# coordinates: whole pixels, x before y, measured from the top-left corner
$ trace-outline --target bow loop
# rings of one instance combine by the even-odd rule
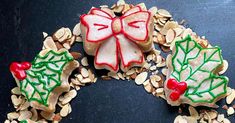
[[[106,12],[96,8],[92,8],[94,9],[91,9],[90,14],[97,15],[98,15],[109,18],[110,19],[114,18],[114,15],[112,15]]]
[[[86,35],[87,41],[94,42],[98,42],[106,39],[110,37],[111,35],[112,37],[112,31],[111,27],[112,19],[107,18],[103,16],[97,15],[83,15],[81,18],[81,23],[82,23],[89,28],[87,28],[87,33]],[[95,20],[97,21],[94,21]]]
[[[150,14],[147,12],[134,12],[134,13],[127,15],[129,16],[124,16],[122,20],[123,24],[123,27],[124,35],[130,39],[136,41],[146,41],[148,37],[148,23],[150,18]]]

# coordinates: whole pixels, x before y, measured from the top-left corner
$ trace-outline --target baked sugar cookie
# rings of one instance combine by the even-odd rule
[[[56,103],[57,103],[58,97],[61,93],[69,91],[70,87],[68,81],[68,79],[74,69],[78,67],[79,63],[76,61],[74,59],[67,50],[63,49],[58,50],[60,51],[55,51],[47,49],[45,49],[40,52],[36,57],[32,63],[32,64],[28,62],[21,62],[23,63],[13,62],[10,66],[10,70],[16,81],[18,86],[20,87],[20,90],[30,103],[30,105],[34,108],[42,110],[49,112],[54,112]]]
[[[201,106],[216,107],[215,103],[226,96],[228,79],[227,77],[218,75],[218,73],[223,64],[223,60],[220,48],[218,47],[214,47],[204,48],[196,42],[197,41],[192,40],[190,36],[189,36],[184,39],[176,42],[172,52],[171,67],[170,65],[166,81],[164,85],[165,92],[167,101],[170,105],[177,106],[184,103],[189,104],[193,106]]]
[[[125,12],[122,16],[118,17],[112,12],[114,11],[109,11],[109,12],[95,8],[92,8],[88,14],[83,15],[80,17],[81,25],[81,31],[82,37],[84,44],[84,48],[85,52],[89,55],[95,56],[94,66],[98,69],[107,69],[111,71],[117,72],[119,69],[119,61],[122,70],[125,71],[134,66],[141,66],[144,62],[144,57],[143,52],[147,52],[151,50],[153,46],[152,36],[153,30],[153,18],[150,12],[147,11],[146,8],[142,8],[139,6],[134,6],[129,10]]]

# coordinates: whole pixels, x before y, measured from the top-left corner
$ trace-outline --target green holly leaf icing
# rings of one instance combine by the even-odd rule
[[[73,57],[66,51],[61,52],[59,53],[52,50],[51,50],[42,56],[38,54],[32,63],[32,67],[28,70],[26,71],[27,75],[27,78],[21,81],[20,84],[20,88],[23,93],[29,101],[36,101],[41,104],[48,106],[48,98],[51,92],[57,87],[61,85],[61,77],[62,71],[65,65],[69,62],[73,60]]]
[[[20,121],[20,123],[28,123],[28,121],[27,120],[24,120]]]
[[[185,93],[184,96],[191,100],[193,102],[211,103],[212,102],[219,96],[226,94],[227,90],[226,91],[228,81],[227,77],[223,76],[219,76],[217,75],[215,70],[223,64],[223,60],[221,55],[221,51],[219,47],[206,48],[202,48],[198,43],[193,40],[192,40],[190,36],[189,36],[181,41],[177,41],[175,44],[175,48],[176,48],[172,58],[172,62],[173,70],[171,74],[171,77],[175,78],[178,82],[184,81],[188,84],[188,88]]]

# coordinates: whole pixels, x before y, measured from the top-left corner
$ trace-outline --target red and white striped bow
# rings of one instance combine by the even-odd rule
[[[96,51],[95,58],[95,66],[106,66],[109,70],[118,71],[119,57],[123,67],[129,67],[133,64],[141,64],[144,60],[142,51],[138,45],[145,43],[148,38],[149,29],[148,24],[150,20],[150,13],[147,11],[142,11],[140,7],[137,6],[124,13],[121,17],[117,18],[106,12],[96,8],[91,9],[89,14],[82,15],[80,19],[82,25],[86,27],[86,35],[85,37],[87,42],[94,43],[100,43],[100,44]]]

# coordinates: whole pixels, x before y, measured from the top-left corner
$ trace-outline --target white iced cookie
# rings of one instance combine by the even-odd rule
[[[215,103],[222,98],[226,97],[228,79],[227,77],[218,75],[218,73],[223,64],[223,60],[220,48],[218,47],[204,48],[195,41],[193,41],[189,35],[188,37],[182,40],[176,42],[172,52],[172,59],[171,59],[168,73],[166,81],[164,87],[166,98],[168,103],[173,106],[177,106],[181,104],[189,104],[193,106],[201,106],[216,107]]]
[[[147,52],[151,50],[153,45],[152,39],[153,27],[153,19],[150,13],[138,6],[136,6],[127,11],[120,17],[116,17],[114,13],[109,13],[105,11],[96,8],[92,8],[88,14],[83,15],[80,17],[81,25],[81,31],[82,37],[84,44],[84,49],[88,55],[95,56],[94,66],[98,69],[107,69],[111,71],[117,72],[119,68],[119,63],[122,70],[125,71],[134,66],[141,66],[144,62],[144,57],[143,52]]]
[[[55,110],[55,106],[57,102],[58,98],[61,93],[69,91],[70,87],[68,81],[68,79],[74,69],[78,67],[79,63],[76,61],[74,59],[68,51],[64,49],[60,49],[59,51],[55,51],[47,49],[45,49],[40,52],[35,58],[32,64],[28,62],[20,62],[22,63],[13,62],[10,67],[10,71],[11,71],[22,93],[27,99],[32,107],[49,112],[54,112]]]

